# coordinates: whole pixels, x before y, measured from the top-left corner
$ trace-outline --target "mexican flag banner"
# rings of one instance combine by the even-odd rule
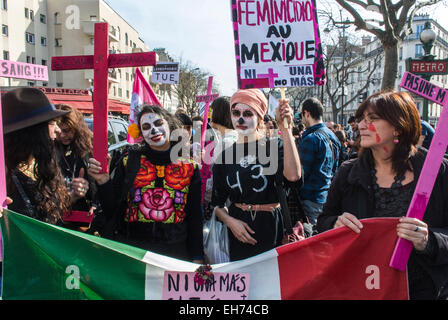
[[[363,220],[364,229],[359,235],[344,227],[329,231],[302,241],[286,245],[245,260],[211,266],[215,279],[205,286],[194,282],[194,273],[199,265],[170,258],[109,240],[43,223],[8,210],[4,210],[1,225],[4,243],[2,299],[149,299],[153,300],[170,299],[247,299],[251,300],[310,299],[366,299],[408,299],[407,274],[388,267],[396,240],[396,218],[369,219]]]

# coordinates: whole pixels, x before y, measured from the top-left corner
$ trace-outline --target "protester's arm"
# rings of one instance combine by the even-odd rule
[[[220,164],[215,164],[213,167],[213,183],[212,200],[212,204],[216,209],[216,214],[217,218],[225,224],[232,232],[235,237],[240,241],[246,243],[252,244],[256,244],[257,242],[250,234],[256,233],[244,222],[238,219],[234,218],[229,215],[228,210],[225,206],[225,203],[228,197],[228,190],[226,190],[226,185],[222,182],[225,181],[223,172],[224,166]]]
[[[287,129],[284,126],[284,118],[288,124],[292,123],[293,116],[291,107],[289,105],[289,100],[280,99],[280,103],[278,109],[277,107],[276,116],[278,121],[279,127],[282,133],[283,145],[283,154],[284,160],[283,173],[285,177],[288,181],[294,182],[300,180],[301,178],[302,171],[300,159],[295,143],[295,140],[292,134],[292,128],[290,124]]]

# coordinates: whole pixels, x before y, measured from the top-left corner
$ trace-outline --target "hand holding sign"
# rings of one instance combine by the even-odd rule
[[[79,177],[72,179],[71,183],[70,184],[72,191],[73,199],[76,200],[85,197],[86,194],[89,188],[89,186],[88,182],[84,177],[84,168],[80,169]]]
[[[292,109],[289,105],[289,99],[282,99],[284,98],[280,99],[279,105],[276,111],[276,117],[280,130],[283,132],[289,129],[289,122],[290,124],[293,118],[293,113]]]

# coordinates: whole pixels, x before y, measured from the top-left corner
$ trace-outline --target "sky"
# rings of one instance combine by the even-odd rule
[[[159,48],[164,48],[176,62],[188,62],[195,67],[199,67],[202,70],[208,72],[214,76],[214,84],[218,84],[218,89],[221,95],[230,96],[237,90],[236,69],[233,32],[231,20],[230,0],[125,0],[105,0],[108,4],[126,20],[131,26],[135,28],[150,49]],[[429,14],[448,30],[448,7],[446,3],[427,10]],[[320,1],[334,1],[332,0],[317,0],[318,10]]]

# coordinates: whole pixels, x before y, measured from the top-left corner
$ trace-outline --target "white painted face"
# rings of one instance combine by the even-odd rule
[[[231,115],[232,123],[235,129],[241,135],[245,135],[245,136],[253,134],[256,130],[258,125],[258,118],[256,113],[254,109],[244,104],[238,103],[231,111]]]
[[[140,121],[140,125],[143,137],[146,142],[151,146],[155,146],[157,147],[162,146],[166,143],[170,133],[170,130],[167,121],[163,119],[160,115],[153,113],[146,113],[141,117]]]

